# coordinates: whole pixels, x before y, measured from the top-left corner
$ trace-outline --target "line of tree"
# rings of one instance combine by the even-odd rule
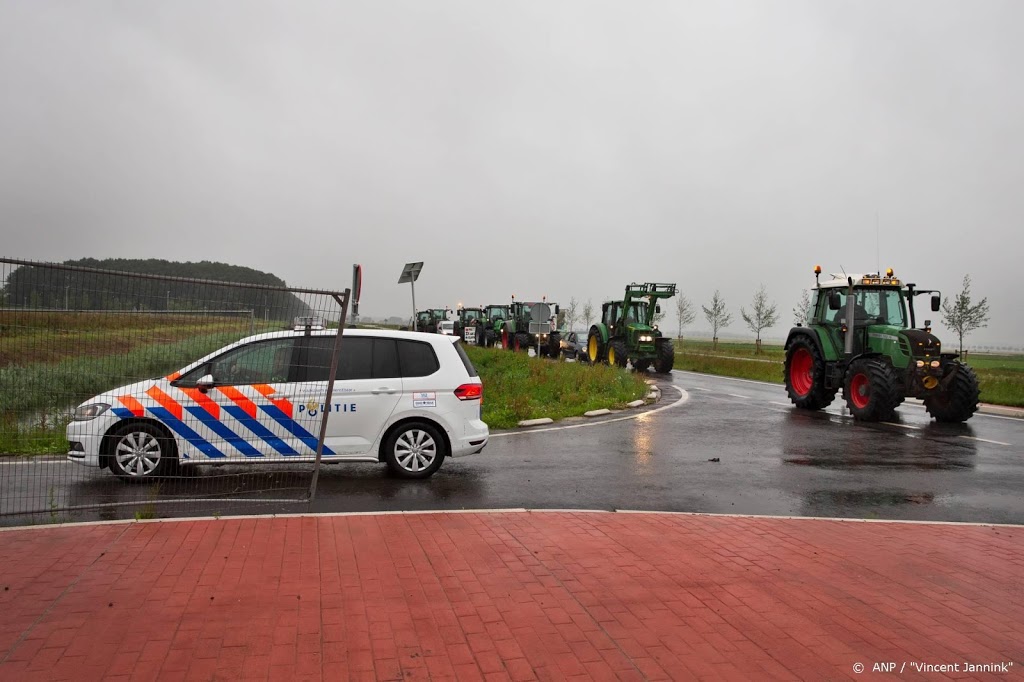
[[[64,261],[65,265],[112,271],[125,274],[111,274],[60,269],[43,264],[18,267],[9,273],[0,292],[0,304],[9,307],[56,310],[183,311],[214,310],[252,310],[255,317],[282,320],[314,314],[313,308],[293,293],[222,286],[189,282],[132,277],[128,273],[169,276],[281,287],[288,286],[278,276],[246,267],[209,261],[195,262],[174,262],[161,259],[80,259]],[[317,305],[323,313],[336,306],[331,298]]]

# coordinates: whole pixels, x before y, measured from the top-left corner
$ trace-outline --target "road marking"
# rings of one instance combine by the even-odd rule
[[[768,387],[784,388],[783,384],[715,375],[673,369],[672,372],[682,375],[691,375],[708,379],[719,379],[752,384]],[[975,417],[982,417],[1015,421],[1019,423],[1023,420],[1019,417],[1000,415],[991,413],[979,412],[974,413]],[[908,398],[902,405],[913,405],[924,408],[923,403],[916,399]],[[712,390],[695,387],[690,387],[694,390]],[[995,405],[991,407],[998,408],[1002,406]]]
[[[68,464],[75,463],[65,459],[55,459],[33,460],[31,459],[27,461],[0,461],[0,466],[7,465],[30,465],[41,466],[47,464]]]
[[[915,430],[920,430],[921,427],[899,423],[893,422],[881,422],[884,424],[901,428]]]
[[[1011,446],[1011,444],[999,441],[965,435],[961,435],[958,437],[962,438],[967,439],[993,444],[1005,446]]]
[[[744,399],[751,399],[749,398],[751,397],[742,395],[729,393],[725,395],[728,395],[732,397]]]

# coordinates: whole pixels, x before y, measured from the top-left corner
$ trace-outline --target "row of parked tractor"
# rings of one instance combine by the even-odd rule
[[[593,363],[604,363],[624,367],[629,363],[637,370],[644,371],[652,368],[657,373],[670,373],[674,363],[674,348],[671,338],[665,337],[654,322],[655,315],[660,312],[660,300],[670,298],[676,294],[676,283],[634,283],[627,286],[623,299],[606,302],[602,305],[601,320],[589,328],[585,342],[578,340],[576,332],[565,328],[559,305],[548,301],[520,301],[513,298],[510,303],[476,307],[442,308],[417,311],[414,329],[431,333],[454,334],[467,344],[488,347],[498,346],[509,351],[523,351],[533,348],[539,357],[559,358],[568,357]]]

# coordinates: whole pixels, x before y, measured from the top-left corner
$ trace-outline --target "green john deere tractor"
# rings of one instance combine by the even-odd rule
[[[458,309],[455,330],[457,335],[468,345],[484,346],[485,342],[485,320],[483,308],[468,308],[462,307]]]
[[[416,331],[431,333],[436,333],[438,318],[435,317],[434,310],[423,310],[416,313],[415,327]]]
[[[416,316],[416,330],[421,332],[434,333],[438,333],[439,329],[438,325],[442,321],[450,319],[450,309],[446,308],[440,308],[436,309],[430,309],[419,311]]]
[[[841,387],[848,409],[857,420],[878,421],[892,418],[896,408],[908,395],[922,399],[929,414],[939,422],[962,422],[970,418],[977,408],[980,393],[976,373],[954,353],[942,353],[940,340],[932,335],[929,321],[917,328],[914,301],[917,295],[931,294],[931,311],[939,311],[940,292],[920,289],[895,277],[891,268],[884,274],[834,275],[827,281],[820,281],[821,267],[815,266],[816,286],[812,309],[805,327],[792,328],[787,339],[784,377],[790,400],[799,408],[818,411],[829,405]]]
[[[509,305],[489,305],[484,308],[483,319],[483,333],[484,345],[488,347],[492,347],[501,341],[501,333],[504,327],[505,320],[509,318]]]
[[[514,351],[525,350],[531,347],[535,348],[541,357],[560,357],[561,338],[556,322],[560,306],[542,300],[541,302],[528,302],[516,301],[514,299],[509,306],[509,316],[504,320],[501,330],[501,343],[503,348]]]
[[[603,304],[601,321],[590,328],[588,336],[587,354],[591,363],[603,362],[624,368],[629,361],[637,371],[646,371],[652,364],[657,373],[670,373],[674,364],[674,347],[671,339],[663,336],[654,321],[655,314],[660,312],[659,300],[673,297],[676,293],[676,285],[664,283],[627,284],[623,300],[610,301]]]

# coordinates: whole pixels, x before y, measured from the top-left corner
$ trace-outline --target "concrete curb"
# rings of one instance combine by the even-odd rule
[[[591,410],[584,413],[583,417],[596,417],[611,414],[611,410],[606,408],[601,409]]]
[[[551,418],[545,417],[543,418],[529,419],[518,422],[518,427],[529,427],[550,424],[555,421]]]

